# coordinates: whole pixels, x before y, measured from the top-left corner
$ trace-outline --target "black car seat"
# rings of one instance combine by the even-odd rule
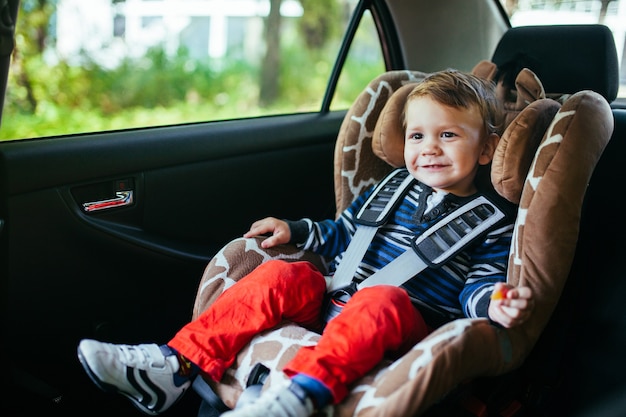
[[[591,82],[585,91],[578,91],[578,85],[546,92],[533,72],[515,67],[499,69],[483,61],[474,71],[486,77],[498,77],[501,96],[508,101],[512,120],[501,140],[491,171],[492,184],[501,195],[520,205],[516,239],[512,252],[509,280],[512,284],[524,283],[531,286],[537,295],[536,315],[524,325],[514,329],[501,329],[482,319],[459,319],[439,328],[396,362],[385,361],[356,383],[347,399],[335,408],[322,410],[322,415],[396,416],[421,415],[469,379],[507,374],[522,365],[542,333],[558,301],[569,273],[578,238],[580,214],[587,183],[612,131],[613,119],[604,91],[594,92],[598,87]],[[397,159],[404,138],[398,136],[402,102],[409,89],[408,84],[419,82],[425,74],[414,71],[391,71],[373,80],[351,107],[340,130],[335,151],[335,184],[337,213],[341,212],[354,198],[401,162]],[[298,347],[317,342],[318,335],[286,321],[278,328],[259,335],[239,354],[236,362],[219,383],[197,379],[194,387],[214,409],[233,407],[256,366],[260,362],[271,370],[264,385],[285,377],[278,371]],[[267,259],[309,259],[324,271],[326,260],[288,245],[267,250],[260,247],[258,239],[236,239],[225,246],[208,265],[200,284],[194,308],[194,317],[201,313],[220,293]],[[606,68],[596,69],[591,75],[607,79]],[[507,47],[517,48],[510,38]],[[512,71],[514,76],[501,78]],[[553,67],[563,69],[556,61]],[[560,100],[547,99],[547,94]]]

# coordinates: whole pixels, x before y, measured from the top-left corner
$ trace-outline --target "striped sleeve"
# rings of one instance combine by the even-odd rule
[[[496,282],[506,282],[507,266],[513,229],[513,224],[508,224],[504,226],[494,230],[487,235],[485,240],[470,253],[470,267],[464,287],[460,293],[459,300],[466,316],[471,318],[488,317],[488,308],[491,294]]]
[[[372,186],[367,191],[360,196],[348,207],[341,214],[337,220],[324,220],[316,222],[309,219],[301,219],[308,224],[309,229],[306,241],[298,246],[303,249],[312,251],[327,258],[335,258],[346,250],[356,230],[355,215],[362,206],[373,190]]]

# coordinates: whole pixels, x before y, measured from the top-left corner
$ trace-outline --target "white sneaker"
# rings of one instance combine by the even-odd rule
[[[275,388],[274,387],[265,392],[255,401],[247,403],[240,408],[236,408],[221,415],[222,417],[308,417],[312,415],[315,410],[311,399],[301,387],[295,383],[291,383],[288,385],[281,385]]]
[[[78,357],[84,369],[95,384],[104,391],[120,393],[126,397],[141,411],[150,415],[156,415],[166,410],[179,400],[191,384],[190,379],[184,379],[177,384],[174,377],[180,366],[176,355],[165,356],[158,345],[154,344],[130,345],[118,345],[85,339],[81,341],[78,347]]]

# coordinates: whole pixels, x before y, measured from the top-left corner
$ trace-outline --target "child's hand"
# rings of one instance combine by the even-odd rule
[[[261,242],[261,248],[268,248],[289,242],[291,237],[291,233],[288,225],[285,221],[271,217],[266,218],[262,219],[255,222],[251,225],[250,230],[243,235],[244,238],[249,238],[270,233],[271,233],[271,236]]]
[[[534,304],[532,296],[532,290],[528,287],[524,286],[516,287],[503,283],[497,283],[492,294],[488,312],[490,319],[496,322],[507,328],[513,327],[522,323],[529,317],[532,312]]]

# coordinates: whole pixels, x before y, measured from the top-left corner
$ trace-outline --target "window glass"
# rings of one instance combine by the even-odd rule
[[[348,56],[341,72],[337,87],[336,93],[331,104],[331,110],[337,110],[349,108],[352,103],[373,78],[385,71],[384,59],[382,54],[382,50],[376,28],[371,14],[368,9],[363,16],[349,50]]]
[[[612,32],[616,45],[618,61],[620,67],[619,74],[620,86],[617,99],[626,99],[626,58],[625,54],[626,46],[626,0],[500,0],[510,17],[512,26],[567,24],[605,24]]]
[[[250,117],[320,110],[326,87],[356,0],[22,0],[16,30],[16,47],[12,58],[0,136],[0,140],[20,139]],[[355,41],[356,47],[349,55],[345,70],[358,76],[341,76],[338,97],[332,103],[332,109],[346,109],[369,79],[384,69],[381,48],[371,16],[367,13]]]

